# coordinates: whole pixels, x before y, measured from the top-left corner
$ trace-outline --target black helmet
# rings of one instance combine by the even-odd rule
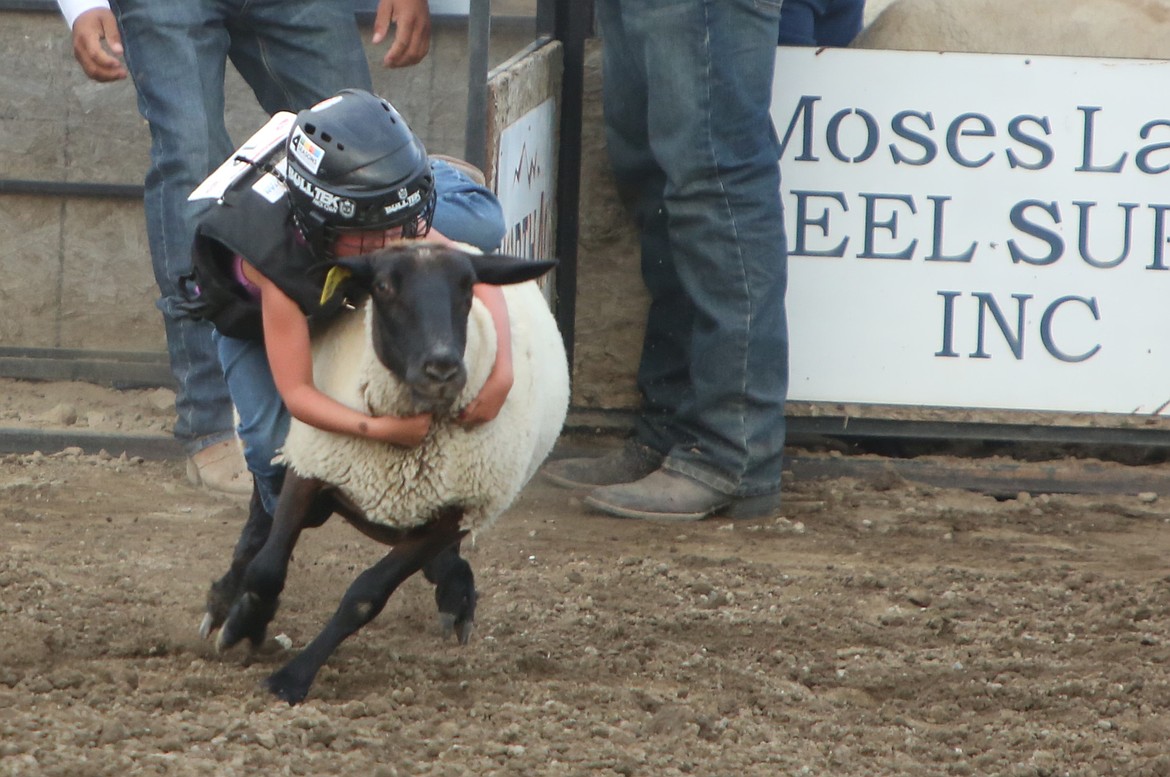
[[[338,231],[386,230],[400,225],[406,238],[428,233],[436,204],[434,179],[425,147],[390,103],[364,90],[348,89],[298,114],[287,143],[287,183],[294,218],[316,255],[330,258]]]

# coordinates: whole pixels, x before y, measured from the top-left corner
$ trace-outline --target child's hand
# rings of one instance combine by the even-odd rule
[[[491,375],[479,393],[458,416],[457,422],[464,427],[474,427],[492,420],[497,416],[505,401],[512,386],[512,375],[510,370],[503,370],[497,369]]]
[[[401,417],[397,416],[377,416],[364,423],[366,428],[362,431],[366,437],[406,447],[414,447],[422,443],[428,433],[432,420],[432,414],[421,414],[412,416]]]

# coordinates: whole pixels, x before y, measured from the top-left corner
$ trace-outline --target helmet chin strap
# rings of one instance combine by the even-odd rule
[[[332,229],[320,214],[313,212],[303,216],[294,207],[291,211],[293,222],[302,237],[314,255],[324,261],[331,261],[335,258],[334,251],[334,246],[336,230]]]

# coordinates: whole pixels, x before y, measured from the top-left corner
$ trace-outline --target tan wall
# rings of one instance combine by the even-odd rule
[[[631,219],[619,201],[606,155],[601,106],[601,42],[593,40],[587,48],[582,133],[581,199],[572,406],[591,409],[627,409],[637,407],[638,399],[634,379],[640,354],[647,297],[640,275],[638,239]]]
[[[854,45],[861,48],[952,51],[961,52],[1162,59],[1170,56],[1170,0],[964,0],[895,0],[886,3]]]

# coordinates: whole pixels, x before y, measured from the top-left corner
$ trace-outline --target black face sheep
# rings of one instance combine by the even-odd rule
[[[562,427],[568,403],[568,373],[562,340],[543,296],[532,280],[552,268],[552,263],[477,254],[434,244],[410,243],[336,263],[349,270],[351,287],[367,293],[369,301],[314,336],[314,381],[319,388],[336,399],[376,415],[430,412],[436,416],[425,441],[415,449],[321,431],[294,420],[282,452],[289,469],[271,527],[261,511],[253,510],[236,550],[231,571],[212,587],[202,634],[222,626],[216,643],[222,650],[246,638],[258,646],[275,612],[293,548],[302,529],[319,525],[338,512],[365,534],[392,547],[387,556],[356,578],[325,628],[299,655],[266,680],[269,690],[292,705],[303,700],[321,666],[336,647],[380,612],[397,586],[420,569],[436,587],[436,599],[444,625],[466,643],[474,620],[476,596],[471,567],[458,555],[461,538],[485,527],[510,505],[550,451]],[[469,429],[454,423],[454,414],[475,397],[490,371],[496,351],[495,331],[486,309],[472,298],[475,282],[503,285],[511,324],[514,382],[507,400],[494,421]]]

